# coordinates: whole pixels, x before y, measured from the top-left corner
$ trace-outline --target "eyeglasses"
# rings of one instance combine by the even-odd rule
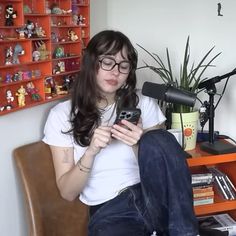
[[[122,61],[119,63],[116,62],[115,59],[108,57],[104,57],[99,60],[101,68],[102,69],[106,71],[111,71],[117,64],[118,66],[118,71],[123,74],[127,74],[131,71],[132,67],[130,62],[128,61]]]

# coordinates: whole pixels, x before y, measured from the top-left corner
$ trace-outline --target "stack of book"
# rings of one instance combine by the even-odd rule
[[[209,167],[209,171],[213,174],[215,181],[214,181],[217,188],[223,197],[224,199],[229,200],[235,200],[236,198],[236,189],[229,177],[224,173],[215,167]]]
[[[236,236],[236,221],[228,214],[216,214],[218,215],[213,215],[198,217],[199,227],[202,229],[216,229],[226,233],[226,235],[231,236]]]
[[[209,204],[210,204],[214,203],[214,199],[213,180],[214,180],[213,175],[212,173],[203,173],[199,174],[192,174],[192,179],[193,197],[193,202],[194,206]]]

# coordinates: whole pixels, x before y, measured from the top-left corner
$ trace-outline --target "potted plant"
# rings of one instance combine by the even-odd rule
[[[174,75],[172,68],[172,64],[168,48],[166,48],[166,64],[157,53],[151,53],[146,49],[137,43],[137,45],[149,55],[150,55],[156,64],[157,65],[151,65],[145,62],[144,61],[144,66],[137,68],[140,69],[149,69],[157,74],[164,83],[175,87],[179,89],[189,91],[195,93],[198,91],[198,85],[204,80],[203,76],[207,68],[215,66],[211,63],[222,53],[218,53],[210,58],[209,58],[214,48],[213,46],[202,58],[196,65],[193,62],[190,66],[190,53],[189,36],[188,36],[185,47],[184,54],[183,62],[180,66],[179,76]],[[198,110],[194,108],[185,105],[173,104],[167,104],[169,110],[172,114],[172,123],[171,128],[182,128],[184,131],[185,141],[193,140],[193,144],[186,144],[185,150],[189,150],[194,148],[196,144],[197,128],[198,122]],[[190,115],[190,120],[194,121],[195,125],[189,124],[188,119]]]

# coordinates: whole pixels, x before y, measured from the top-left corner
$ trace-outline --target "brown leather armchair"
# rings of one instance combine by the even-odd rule
[[[60,195],[55,182],[55,175],[49,146],[41,141],[19,147],[14,150],[14,158],[23,187],[23,191],[26,202],[29,226],[29,235],[34,236],[87,236],[88,207],[78,200],[71,202],[64,200]]]

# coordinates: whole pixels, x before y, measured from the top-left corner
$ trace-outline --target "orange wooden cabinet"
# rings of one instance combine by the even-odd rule
[[[0,0],[0,17],[5,20],[0,21],[0,52],[2,56],[0,58],[0,115],[27,108],[67,96],[69,88],[80,68],[80,62],[83,48],[87,45],[90,35],[89,18],[89,1],[53,0]],[[78,19],[83,14],[83,23]],[[8,8],[11,8],[12,14],[8,13]],[[21,53],[16,52],[21,51]]]
[[[194,157],[187,160],[189,166],[192,173],[198,173],[206,171],[208,167],[214,166],[223,172],[228,175],[228,176],[235,185],[236,183],[236,153],[216,155],[209,154],[200,150],[198,146],[195,150],[188,152]],[[225,200],[219,193],[217,189],[215,189],[214,204],[200,205],[202,206],[195,206],[195,212],[197,216],[204,215],[213,214],[217,214],[225,212],[229,213],[236,220],[236,200]]]

